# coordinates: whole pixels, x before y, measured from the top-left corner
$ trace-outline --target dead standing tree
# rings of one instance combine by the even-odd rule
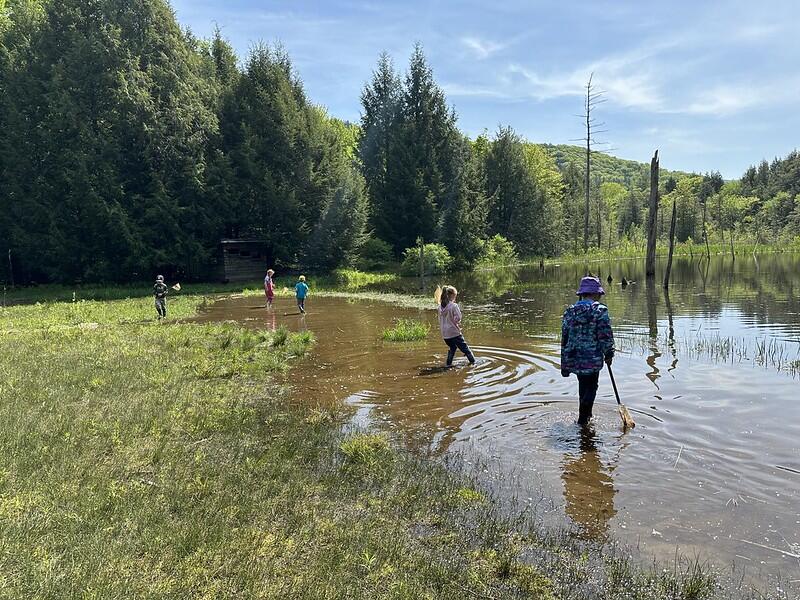
[[[658,155],[658,150],[656,150],[650,164],[650,183],[649,208],[647,234],[646,273],[647,280],[652,280],[655,275],[655,264],[657,229],[658,197],[659,162]]]
[[[592,82],[593,78],[592,72],[586,85],[586,94],[583,114],[579,115],[586,126],[585,137],[570,141],[580,141],[585,143],[586,151],[585,185],[584,224],[583,244],[584,252],[588,251],[589,237],[590,204],[591,188],[591,154],[593,146],[604,143],[596,141],[594,136],[599,133],[604,133],[608,130],[598,129],[606,124],[597,121],[592,114],[597,105],[607,101],[603,97],[604,91],[597,91]],[[598,240],[598,247],[601,241]]]
[[[673,198],[671,221],[669,235],[669,247],[668,256],[663,285],[666,291],[668,289],[673,257],[676,220],[676,200]],[[665,295],[667,298],[668,307],[669,306],[668,299],[668,294],[665,290]]]

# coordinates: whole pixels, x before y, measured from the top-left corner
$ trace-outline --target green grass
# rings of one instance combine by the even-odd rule
[[[382,331],[382,337],[383,341],[400,342],[419,341],[425,339],[429,333],[430,327],[428,324],[422,322],[409,319],[401,319],[391,328],[387,328]]]
[[[353,269],[338,269],[333,272],[336,284],[341,288],[347,290],[359,290],[372,285],[388,283],[398,279],[398,275],[391,273],[379,273],[365,272]]]
[[[152,281],[127,284],[77,284],[73,285],[53,284],[30,286],[5,287],[0,292],[0,306],[41,302],[79,302],[84,300],[97,301],[136,299],[149,299],[152,306]],[[352,269],[338,269],[328,274],[308,275],[308,283],[313,294],[346,293],[364,293],[366,289],[395,281],[399,278],[395,273],[384,273],[365,272]],[[259,281],[248,283],[182,283],[182,291],[169,290],[168,303],[181,302],[181,298],[189,296],[205,296],[209,297],[239,294],[246,296],[263,296],[264,292]],[[294,286],[298,279],[294,276],[279,274],[275,280],[275,292],[277,296],[294,297]]]

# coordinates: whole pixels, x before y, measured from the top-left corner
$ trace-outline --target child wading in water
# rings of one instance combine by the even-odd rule
[[[592,410],[598,386],[599,373],[602,369],[604,361],[610,365],[614,355],[614,339],[607,307],[599,301],[605,292],[598,278],[589,276],[581,279],[579,290],[575,293],[581,298],[565,311],[562,322],[561,355],[561,375],[567,377],[572,373],[577,375],[579,386],[579,413],[578,424],[587,425],[592,416]]]
[[[441,334],[445,342],[449,348],[446,366],[451,367],[457,348],[463,352],[471,364],[475,364],[475,359],[462,334],[461,327],[462,314],[459,306],[455,301],[458,293],[455,287],[447,285],[436,290],[435,297],[438,304],[438,312]]]
[[[155,282],[153,289],[155,307],[157,311],[159,320],[165,318],[167,313],[166,310],[167,306],[166,301],[166,297],[168,293],[168,286],[165,284],[163,275],[158,275]]]
[[[305,314],[305,310],[304,305],[305,299],[308,294],[309,288],[305,281],[306,279],[304,275],[301,275],[298,282],[295,287],[297,304],[298,308],[301,313]]]
[[[274,284],[273,282],[274,270],[268,268],[264,281],[264,287],[266,298],[266,305],[268,309],[272,306],[274,298]]]

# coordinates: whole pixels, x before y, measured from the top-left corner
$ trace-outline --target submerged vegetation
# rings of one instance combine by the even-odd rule
[[[391,328],[384,329],[382,333],[382,339],[385,341],[397,342],[418,341],[425,339],[430,331],[430,326],[426,323],[409,319],[399,319],[395,325]]]

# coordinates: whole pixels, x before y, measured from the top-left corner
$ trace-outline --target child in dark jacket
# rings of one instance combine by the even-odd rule
[[[561,355],[561,373],[566,378],[573,372],[577,375],[579,386],[579,413],[578,424],[587,425],[592,416],[592,410],[598,386],[599,373],[602,369],[604,362],[610,365],[614,354],[614,339],[607,307],[599,301],[605,293],[597,277],[583,277],[579,289],[576,293],[580,299],[565,311],[562,322]]]
[[[166,318],[167,310],[167,306],[166,297],[168,293],[168,286],[165,284],[163,275],[158,275],[153,287],[154,301],[155,307],[157,311],[159,320]]]

